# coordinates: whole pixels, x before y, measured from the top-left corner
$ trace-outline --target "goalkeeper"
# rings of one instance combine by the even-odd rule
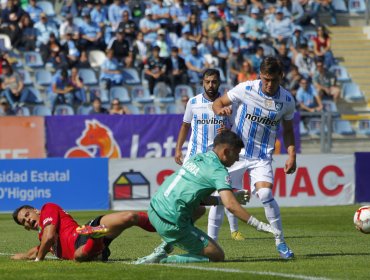
[[[278,230],[265,223],[261,222],[247,212],[244,208],[240,206],[240,202],[245,203],[249,199],[244,192],[233,194],[229,175],[226,168],[238,160],[240,151],[244,145],[238,135],[233,132],[227,130],[222,132],[215,137],[213,150],[203,154],[198,154],[190,159],[176,172],[166,179],[152,199],[148,211],[148,215],[151,223],[160,235],[164,241],[151,255],[136,260],[136,264],[149,263],[188,263],[193,262],[224,261],[225,257],[223,250],[211,237],[193,225],[192,214],[201,204],[210,205],[222,204],[231,212],[240,219],[260,231],[268,232],[277,235],[281,234]],[[182,249],[188,254],[178,255],[169,255],[174,245]],[[210,196],[214,191],[218,191],[220,197]]]

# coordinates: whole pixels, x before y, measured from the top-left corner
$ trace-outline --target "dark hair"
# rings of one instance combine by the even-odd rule
[[[30,205],[23,205],[14,210],[14,213],[13,211],[12,216],[14,220],[17,224],[21,225],[21,224],[18,220],[18,216],[19,212],[23,209],[34,209],[34,207]]]
[[[214,147],[215,147],[222,144],[228,144],[233,147],[238,148],[243,148],[244,146],[242,139],[235,133],[229,130],[223,130],[221,133],[217,134],[217,135],[214,140]]]
[[[276,74],[274,73],[282,74],[283,72],[283,68],[281,60],[279,58],[272,56],[268,56],[263,59],[261,64],[260,67],[260,73],[267,74]]]
[[[220,73],[218,69],[210,68],[206,69],[203,73],[202,78],[203,79],[208,76],[213,76],[213,75],[217,76],[218,80],[220,80]]]

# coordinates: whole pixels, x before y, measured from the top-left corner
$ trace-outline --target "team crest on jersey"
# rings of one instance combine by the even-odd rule
[[[265,101],[265,106],[268,108],[272,108],[273,104],[273,100],[267,99]]]
[[[275,102],[275,108],[277,111],[281,111],[283,107],[283,103],[281,102]]]
[[[227,175],[225,178],[225,183],[229,185],[231,185],[231,179],[230,175]]]

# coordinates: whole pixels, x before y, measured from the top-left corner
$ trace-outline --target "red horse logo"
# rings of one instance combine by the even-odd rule
[[[121,158],[121,152],[119,147],[116,141],[110,128],[104,125],[97,120],[85,120],[85,129],[82,133],[80,137],[76,141],[77,147],[74,147],[68,150],[65,155],[65,158],[91,158],[98,157],[117,158]]]

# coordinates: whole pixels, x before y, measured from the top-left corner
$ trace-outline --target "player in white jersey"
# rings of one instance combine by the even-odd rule
[[[215,115],[212,109],[213,101],[220,96],[219,90],[220,82],[220,72],[216,69],[207,69],[203,74],[203,83],[204,93],[199,94],[189,100],[187,104],[177,141],[175,155],[175,160],[180,166],[191,157],[199,153],[204,153],[213,149],[213,141],[215,137],[219,132],[228,127],[228,118],[225,116],[219,116]],[[222,223],[224,216],[224,207],[222,206],[212,206],[209,213],[208,231],[208,235],[216,241],[218,237],[218,229]],[[245,239],[238,229],[238,220],[233,214],[226,210],[226,213],[229,221],[231,234],[232,238],[236,240],[243,240]],[[185,158],[183,160],[182,148],[185,142],[187,135],[191,128],[191,134]]]
[[[233,131],[241,137],[245,146],[240,155],[240,160],[229,168],[233,187],[242,189],[242,182],[245,171],[249,171],[252,193],[258,196],[264,206],[266,217],[272,226],[282,231],[282,224],[280,216],[280,209],[272,194],[273,181],[272,158],[278,128],[281,123],[284,129],[284,142],[288,154],[288,158],[285,164],[284,171],[288,174],[294,173],[296,169],[296,161],[295,140],[293,128],[293,119],[295,107],[295,102],[291,94],[280,86],[283,76],[283,69],[280,60],[274,57],[265,57],[262,62],[260,68],[260,80],[250,81],[239,84],[213,103],[213,111],[220,116],[229,116]],[[285,243],[284,236],[282,233],[276,240],[277,249],[281,257],[287,259],[293,258],[294,254]]]

